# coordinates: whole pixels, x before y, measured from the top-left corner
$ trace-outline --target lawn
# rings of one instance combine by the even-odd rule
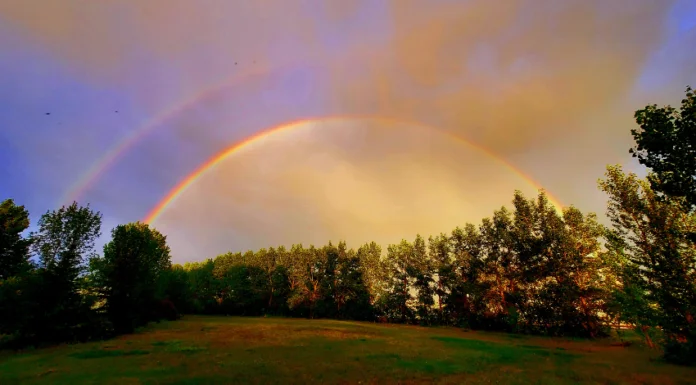
[[[601,384],[677,384],[696,383],[696,369],[668,365],[657,360],[658,353],[635,344],[627,348],[615,346],[608,340],[598,342],[465,331],[453,328],[432,328],[325,320],[188,316],[179,321],[155,324],[136,333],[107,341],[54,347],[16,353],[0,352],[0,384],[229,384],[252,383],[275,384],[342,383],[369,384],[412,383]]]

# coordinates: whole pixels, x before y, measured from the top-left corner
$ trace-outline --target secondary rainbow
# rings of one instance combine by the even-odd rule
[[[446,135],[485,154],[490,158],[500,163],[539,190],[544,188],[532,178],[484,147],[475,144],[450,132],[416,122],[412,122],[383,117],[361,116],[333,116],[331,117],[312,118],[293,121],[261,131],[234,144],[210,158],[176,185],[147,215],[143,221],[147,223],[152,223],[159,217],[169,204],[173,203],[180,194],[207,172],[214,169],[216,165],[231,155],[257,141],[277,133],[301,127],[307,124],[335,121],[364,121],[397,124],[404,124],[436,131]],[[547,196],[551,204],[561,213],[563,206],[558,199],[547,191]]]
[[[131,148],[151,132],[182,112],[205,101],[218,95],[223,92],[241,84],[245,81],[255,78],[269,75],[279,70],[294,70],[306,66],[321,67],[325,64],[315,58],[308,57],[301,61],[272,66],[266,63],[253,66],[249,69],[236,74],[225,81],[206,88],[172,107],[166,109],[151,119],[146,121],[94,163],[67,191],[61,198],[59,205],[68,204],[80,199],[94,184],[105,171],[112,166]]]
[[[152,131],[180,113],[206,100],[251,78],[267,75],[280,68],[273,68],[269,66],[259,66],[239,73],[221,84],[217,84],[200,92],[178,104],[158,114],[153,118],[146,121],[94,163],[67,191],[62,197],[59,205],[68,204],[81,198],[86,191],[93,186],[103,172],[117,162],[121,156]]]

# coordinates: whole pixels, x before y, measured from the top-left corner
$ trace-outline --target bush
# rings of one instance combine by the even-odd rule
[[[696,335],[690,335],[689,337],[683,338],[670,337],[665,339],[664,348],[664,357],[666,361],[679,365],[696,366],[696,343],[694,343]]]

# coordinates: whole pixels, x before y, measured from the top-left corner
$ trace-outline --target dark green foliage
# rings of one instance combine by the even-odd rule
[[[92,309],[94,297],[89,294],[88,283],[81,274],[85,269],[87,260],[93,253],[95,239],[100,235],[101,215],[87,207],[81,207],[75,204],[45,213],[40,219],[38,233],[32,234],[33,240],[32,248],[39,258],[39,265],[37,271],[29,274],[25,288],[32,287],[24,295],[24,300],[32,303],[29,307],[37,307],[42,310],[37,314],[27,314],[22,317],[29,320],[19,331],[22,338],[37,342],[83,340],[94,338],[96,316]]]
[[[686,96],[681,102],[680,111],[670,106],[660,107],[656,105],[650,105],[635,112],[635,119],[640,128],[631,130],[637,145],[629,151],[640,161],[640,163],[651,169],[653,173],[649,179],[653,190],[674,198],[683,198],[683,202],[689,211],[696,208],[696,95],[690,87],[686,87]]]
[[[0,334],[13,336],[12,345],[19,347],[24,344],[39,342],[37,333],[44,327],[43,307],[44,303],[42,300],[46,286],[43,280],[44,275],[40,271],[33,270],[22,275],[9,278],[0,283],[0,320]]]
[[[666,360],[682,364],[696,364],[696,320],[696,219],[696,148],[696,95],[688,86],[680,110],[667,106],[660,108],[652,104],[634,114],[640,129],[631,130],[637,145],[629,151],[650,169],[647,180],[641,180],[634,174],[625,175],[620,166],[608,166],[605,180],[600,181],[600,187],[610,196],[608,215],[615,229],[606,232],[607,246],[606,258],[611,266],[611,274],[618,284],[614,285],[609,303],[611,312],[617,319],[632,323],[643,335],[648,345],[654,346],[654,328],[658,327],[661,331]]]
[[[39,257],[40,267],[55,272],[67,281],[75,280],[83,270],[86,262],[94,253],[94,242],[101,234],[101,214],[93,211],[88,207],[79,207],[75,201],[72,205],[45,213],[39,221],[39,232],[32,235],[34,241],[33,250]]]
[[[27,335],[25,331],[28,326],[36,324],[30,319],[36,314],[42,311],[34,299],[41,295],[38,284],[40,277],[33,271],[34,267],[29,260],[29,248],[31,244],[31,239],[25,238],[21,234],[29,227],[29,214],[24,207],[15,205],[13,200],[7,199],[0,204],[0,334],[15,335]]]
[[[233,265],[226,270],[220,277],[220,290],[218,296],[221,299],[219,304],[221,313],[231,315],[262,315],[267,303],[269,289],[267,285],[266,276],[263,270],[257,266],[237,265]]]
[[[188,275],[181,265],[173,265],[170,268],[160,272],[160,276],[157,282],[157,298],[167,298],[180,313],[192,313],[190,288],[188,280]]]
[[[657,326],[663,330],[666,358],[676,362],[696,362],[692,350],[693,338],[696,327],[693,317],[696,312],[696,248],[689,234],[695,231],[693,213],[684,209],[678,198],[659,197],[648,181],[640,180],[633,174],[625,175],[619,166],[608,167],[607,178],[599,184],[610,197],[608,214],[615,228],[607,234],[610,258],[614,261],[614,274],[621,283],[614,291],[612,299],[621,319],[635,324],[644,335],[649,346],[654,344],[650,329]],[[678,359],[679,354],[688,355]]]
[[[0,202],[0,281],[11,277],[21,275],[30,269],[29,256],[29,248],[32,240],[22,237],[21,233],[25,231],[29,226],[29,212],[22,206],[17,206],[11,198]]]
[[[130,333],[136,328],[161,317],[177,318],[171,314],[173,310],[170,301],[163,302],[164,298],[157,298],[158,282],[167,278],[164,274],[170,267],[169,248],[166,244],[166,238],[156,230],[145,224],[137,222],[118,226],[112,232],[113,240],[105,245],[103,258],[96,258],[91,261],[94,271],[94,285],[105,301],[106,313],[116,333]]]

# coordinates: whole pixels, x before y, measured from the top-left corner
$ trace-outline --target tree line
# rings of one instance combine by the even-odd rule
[[[613,225],[606,227],[598,223],[596,215],[570,207],[559,214],[542,191],[532,200],[515,191],[511,208],[502,207],[476,225],[468,223],[450,232],[382,247],[371,241],[353,250],[342,241],[321,246],[296,244],[244,252],[231,252],[200,262],[172,265],[165,235],[140,222],[117,226],[100,256],[95,251],[94,242],[101,234],[101,214],[77,203],[46,213],[39,219],[37,232],[23,236],[30,223],[27,210],[8,199],[0,204],[0,335],[4,343],[16,346],[107,338],[129,332],[152,321],[177,318],[182,314],[267,315],[454,326],[476,329],[561,336],[602,337],[621,324],[634,327],[651,347],[661,346],[668,361],[684,364],[696,364],[696,97],[688,86],[680,109],[651,105],[634,113],[639,128],[632,130],[636,145],[629,152],[651,171],[645,180],[610,165],[598,187],[609,196],[607,215]]]

